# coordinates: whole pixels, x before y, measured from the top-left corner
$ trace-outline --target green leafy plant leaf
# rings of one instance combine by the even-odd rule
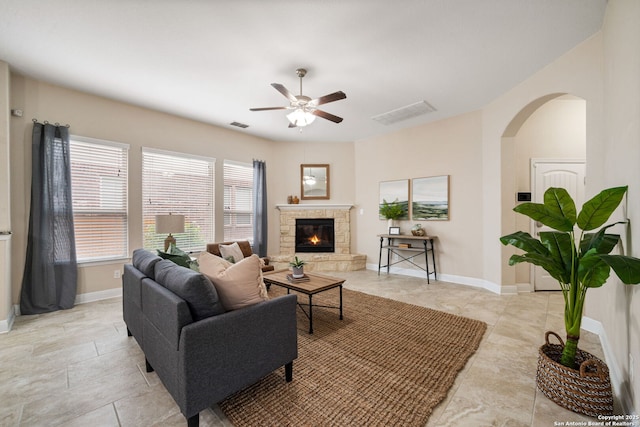
[[[505,245],[511,245],[521,249],[526,252],[531,252],[546,255],[549,253],[548,249],[538,240],[532,237],[529,233],[519,231],[508,235],[504,236],[500,238],[501,242]]]
[[[581,258],[578,268],[578,279],[586,288],[594,288],[601,287],[607,280],[610,274],[610,266],[604,262],[597,253],[595,248],[591,250]]]
[[[607,229],[617,224],[622,224],[626,222],[618,222],[602,228],[596,233],[586,233],[580,243],[580,250],[582,254],[586,254],[590,249],[595,248],[601,254],[609,254],[619,242],[619,235],[615,234],[610,234],[604,233]]]
[[[619,255],[600,255],[599,257],[612,268],[621,281],[626,284],[636,284],[640,283],[640,259]]]
[[[568,283],[570,279],[571,272],[572,260],[575,256],[574,251],[574,247],[569,234],[562,232],[540,232],[540,240],[549,250],[551,256],[556,262],[558,266],[562,266],[563,270],[562,281]]]
[[[558,264],[556,260],[548,256],[532,253],[528,253],[523,255],[512,255],[509,260],[509,265],[514,265],[523,262],[534,264],[539,266],[549,273],[552,277],[562,283],[567,283],[565,276],[565,271],[562,265]]]
[[[551,187],[546,190],[544,194],[544,205],[552,215],[559,218],[563,218],[567,220],[567,224],[570,223],[572,228],[576,221],[576,209],[575,202],[564,188]],[[561,230],[565,232],[570,230]]]
[[[547,226],[560,231],[570,231],[573,227],[573,223],[568,219],[562,216],[558,216],[557,213],[550,211],[546,205],[537,203],[524,203],[515,207],[513,211],[527,216],[536,221],[538,221]]]
[[[624,186],[605,189],[584,204],[581,211],[578,216],[577,221],[579,228],[585,231],[589,231],[598,228],[604,224],[619,205],[628,187]]]

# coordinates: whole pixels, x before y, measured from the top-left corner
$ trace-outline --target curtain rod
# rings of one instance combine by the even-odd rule
[[[32,121],[33,123],[37,123],[38,121],[38,119],[37,118],[33,118]],[[57,122],[53,125],[58,126],[62,126]],[[70,126],[71,125],[67,124],[63,127],[69,128]],[[45,120],[43,123],[45,124],[49,124],[49,122]]]

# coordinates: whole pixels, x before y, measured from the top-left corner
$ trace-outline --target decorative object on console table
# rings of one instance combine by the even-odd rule
[[[168,233],[168,237],[164,240],[164,252],[167,252],[171,244],[176,245],[176,241],[172,234],[173,233],[184,233],[184,229],[185,219],[184,215],[172,215],[171,213],[167,215],[156,215],[155,219],[156,221],[156,233],[161,234]]]
[[[627,220],[604,225],[625,197],[627,186],[606,189],[584,203],[578,214],[574,201],[565,189],[551,187],[544,192],[543,203],[523,203],[512,209],[548,227],[553,231],[539,232],[535,238],[528,233],[520,231],[500,237],[500,241],[505,245],[511,245],[525,252],[510,256],[509,265],[525,262],[540,266],[558,281],[564,297],[564,315],[567,343],[559,339],[560,345],[550,345],[546,336],[546,344],[540,347],[536,382],[542,393],[557,404],[573,411],[593,416],[613,414],[613,403],[608,371],[605,364],[592,361],[595,357],[578,348],[584,304],[588,288],[600,288],[606,283],[612,269],[624,284],[640,284],[640,259],[622,255],[609,255],[620,241],[620,235],[605,232],[617,224],[628,224]],[[598,404],[590,397],[598,394]],[[582,378],[589,381],[577,382],[575,378]]]
[[[416,224],[412,227],[411,231],[412,235],[417,236],[424,236],[426,235],[426,231],[425,230],[422,226],[421,224]]]
[[[292,268],[292,277],[295,279],[304,278],[304,271],[303,267],[306,263],[305,261],[300,259],[296,256],[295,256],[294,260],[289,263]]]
[[[390,227],[389,228],[389,234],[392,235],[400,235],[400,227],[396,227],[392,226]]]

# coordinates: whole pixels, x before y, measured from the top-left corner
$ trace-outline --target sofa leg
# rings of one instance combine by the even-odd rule
[[[293,369],[293,361],[288,363],[285,366],[285,376],[286,382],[290,382],[292,381]]]
[[[188,418],[187,419],[187,423],[188,427],[199,427],[199,413],[197,414],[192,416]]]
[[[146,358],[145,357],[146,372],[149,373],[154,371],[153,367],[150,364]]]

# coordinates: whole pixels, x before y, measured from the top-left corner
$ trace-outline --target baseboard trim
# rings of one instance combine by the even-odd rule
[[[76,304],[80,304],[98,301],[108,299],[114,298],[122,296],[122,288],[120,287],[106,290],[93,292],[82,294],[77,294],[75,302]]]
[[[629,389],[629,385],[624,376],[617,362],[608,340],[606,332],[601,322],[595,320],[585,316],[582,317],[581,329],[598,335],[607,365],[609,369],[613,392],[618,402],[620,402],[622,409],[622,413],[627,414],[635,414],[635,409],[633,406],[632,395]]]
[[[122,288],[115,288],[106,290],[87,293],[81,294],[76,294],[75,304],[81,304],[114,298],[121,297],[122,295]],[[21,314],[19,305],[15,305],[14,308],[15,316],[20,316]],[[0,329],[2,326],[2,322],[0,322]]]
[[[437,273],[437,280],[440,281],[463,285],[485,289],[494,293],[502,295],[514,295],[518,293],[518,287],[514,285],[501,286],[492,282],[482,279],[473,278],[469,277]],[[423,278],[426,280],[426,273],[422,270],[400,268],[398,267],[390,267],[389,272],[393,274],[398,274],[412,277]],[[367,264],[365,269],[369,270],[378,271],[378,264]],[[386,267],[383,272],[386,274]]]
[[[0,334],[8,333],[12,328],[15,318],[15,314],[13,310],[9,310],[9,311],[7,319],[1,320],[0,323]]]

